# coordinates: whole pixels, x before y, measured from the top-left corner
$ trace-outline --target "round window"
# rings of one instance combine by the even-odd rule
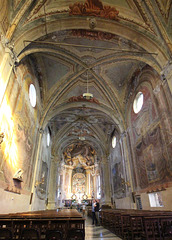
[[[116,136],[113,136],[112,141],[112,147],[115,148],[116,146]]]
[[[50,144],[50,133],[48,131],[47,136],[47,146],[51,145]]]
[[[29,96],[30,102],[33,108],[34,107],[36,106],[36,90],[33,84],[30,84],[29,91]]]
[[[133,105],[133,109],[136,114],[140,111],[143,105],[143,93],[142,92],[138,92],[135,98]]]

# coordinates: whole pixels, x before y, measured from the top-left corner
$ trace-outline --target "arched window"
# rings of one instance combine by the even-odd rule
[[[143,98],[143,93],[142,92],[138,92],[134,100],[133,107],[134,113],[138,114],[136,113],[140,112],[141,108],[142,109],[144,97]]]
[[[50,144],[50,133],[48,131],[47,136],[47,145],[49,148]]]
[[[117,142],[116,137],[117,136],[113,136],[112,141],[112,147],[115,148],[116,146],[116,140]]]
[[[29,96],[30,102],[33,108],[34,107],[36,106],[36,90],[33,84],[30,84],[29,91]]]

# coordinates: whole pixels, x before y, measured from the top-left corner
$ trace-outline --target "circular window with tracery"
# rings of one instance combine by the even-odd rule
[[[142,109],[144,97],[142,92],[138,92],[134,100],[133,107],[134,113],[138,114],[136,113],[140,112],[141,108]]]
[[[117,136],[113,136],[112,141],[112,147],[115,148],[116,146],[116,140],[117,142],[116,137]]]
[[[36,90],[34,85],[32,84],[30,84],[29,91],[29,97],[32,108],[33,107],[37,106],[36,105]]]

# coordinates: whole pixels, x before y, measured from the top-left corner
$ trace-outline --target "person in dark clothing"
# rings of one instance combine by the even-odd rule
[[[95,225],[97,225],[97,220],[95,212],[96,203],[95,199],[93,199],[92,206],[92,226],[95,222]]]
[[[99,226],[100,225],[99,218],[99,211],[100,205],[99,204],[99,200],[97,199],[95,203],[95,212],[96,218],[97,222],[96,220],[96,225]]]

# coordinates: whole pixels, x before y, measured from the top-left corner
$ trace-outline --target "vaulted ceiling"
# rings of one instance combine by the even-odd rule
[[[172,53],[172,2],[168,0],[149,0],[145,1],[133,0],[80,0],[78,4],[73,0],[38,0],[34,1],[10,0],[8,7],[4,3],[2,7],[6,12],[10,11],[8,19],[2,17],[1,22],[6,22],[4,31],[10,42],[14,44],[14,51],[21,62],[27,59],[32,65],[39,82],[42,101],[42,117],[40,124],[45,127],[48,123],[52,130],[54,139],[52,154],[62,153],[65,148],[73,142],[88,143],[101,154],[107,153],[111,137],[116,130],[120,132],[124,131],[126,127],[126,119],[125,121],[127,99],[131,83],[134,77],[148,65],[160,73]],[[91,101],[83,99],[82,94],[87,91],[87,87],[94,97]],[[79,136],[84,136],[84,140],[80,140]]]

